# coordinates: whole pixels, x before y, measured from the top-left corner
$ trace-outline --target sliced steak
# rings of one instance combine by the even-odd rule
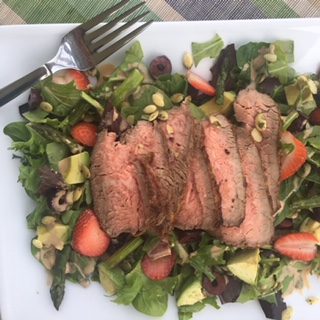
[[[208,120],[201,121],[204,131],[204,146],[209,159],[213,174],[217,182],[221,196],[221,205],[222,223],[226,226],[239,226],[242,221],[243,221],[245,213],[244,207],[245,197],[245,182],[242,169],[240,156],[236,144],[235,137],[231,123],[222,115],[215,115],[217,123],[213,124]]]
[[[254,89],[249,88],[244,90],[240,91],[234,104],[235,116],[238,121],[242,123],[248,132],[252,133],[252,130],[256,128],[256,122],[257,116],[262,119],[259,121],[265,122],[265,129],[260,131],[262,138],[261,142],[255,140],[255,143],[258,149],[267,182],[269,195],[274,214],[278,210],[279,206],[280,169],[280,161],[279,144],[281,120],[280,119],[280,111],[278,106],[271,97],[265,94],[261,93]]]
[[[91,156],[91,185],[94,204],[94,208],[100,222],[102,229],[106,231],[111,237],[115,237],[122,233],[130,233],[134,235],[140,234],[146,231],[146,225],[145,221],[148,214],[148,201],[143,172],[139,162],[132,159],[132,148],[129,146],[116,141],[116,133],[108,133],[105,129],[99,134],[96,145]]]
[[[240,247],[259,247],[270,242],[274,232],[273,219],[273,210],[269,200],[268,191],[263,168],[260,159],[258,150],[250,134],[244,129],[239,127],[235,129],[237,140],[237,144],[242,161],[243,170],[246,182],[246,195],[245,218],[239,227],[227,227],[221,226],[216,234],[220,240],[228,244]]]
[[[138,160],[144,169],[147,186],[150,210],[149,214],[146,218],[146,226],[147,230],[154,231],[160,234],[168,233],[172,227],[172,217],[178,202],[176,182],[175,178],[170,170],[169,166],[171,154],[166,140],[162,132],[155,123],[140,120],[134,128],[125,134],[121,141],[132,148],[132,157]]]
[[[190,168],[188,173],[186,186],[181,203],[175,217],[175,227],[184,230],[200,229],[208,231],[213,231],[221,224],[221,216],[220,207],[221,201],[220,196],[216,182],[209,169],[204,156],[201,152],[197,152],[191,161]]]

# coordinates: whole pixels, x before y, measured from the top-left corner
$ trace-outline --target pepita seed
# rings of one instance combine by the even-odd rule
[[[218,127],[222,126],[220,124],[220,122],[217,117],[216,117],[212,115],[210,115],[209,118],[210,123]]]
[[[260,113],[255,117],[255,125],[256,129],[260,131],[261,132],[265,130],[266,130],[267,126],[267,123],[265,115],[266,114]]]
[[[148,120],[150,121],[150,122],[154,120],[158,117],[159,113],[159,111],[156,111],[151,114],[150,115]]]
[[[84,189],[82,187],[78,187],[74,190],[73,197],[73,202],[74,202],[78,201],[81,197],[83,193]]]
[[[185,53],[183,57],[183,64],[185,68],[189,70],[193,65],[193,59],[191,54],[189,53]]]
[[[43,101],[40,103],[40,108],[45,111],[47,112],[51,112],[53,109],[53,107],[49,102]]]
[[[277,55],[273,53],[268,53],[264,55],[265,60],[267,60],[269,62],[273,62],[277,61]]]
[[[56,220],[55,217],[51,216],[44,216],[41,220],[41,222],[42,224],[47,226],[52,224],[55,223]]]
[[[43,243],[38,239],[33,239],[32,242],[33,246],[37,248],[38,249],[42,249],[43,247]]]
[[[163,120],[161,121],[166,121],[169,117],[169,115],[167,111],[164,110],[160,110],[162,111],[159,111],[158,119]]]
[[[251,134],[253,138],[256,142],[261,142],[263,138],[260,131],[256,128],[252,128],[254,129],[251,132]]]
[[[131,125],[133,125],[135,121],[135,116],[133,115],[129,115],[128,117],[127,115],[126,121]]]
[[[73,191],[68,191],[66,195],[66,201],[68,205],[72,205],[74,201],[73,198],[74,200],[74,191],[72,190]]]
[[[269,46],[269,53],[274,54],[275,52],[275,46],[272,42]]]
[[[91,173],[88,167],[84,165],[81,166],[81,171],[85,178],[89,179],[91,177]]]
[[[166,126],[166,130],[169,135],[172,135],[174,132],[173,127],[171,125],[167,124]]]
[[[155,112],[157,110],[157,106],[153,104],[146,106],[143,110],[143,112],[147,114],[151,114]]]
[[[164,107],[165,104],[163,95],[159,92],[152,94],[152,100],[155,105],[159,107]]]
[[[175,104],[177,104],[181,103],[184,97],[185,96],[181,93],[177,93],[173,94],[170,98],[171,102]]]

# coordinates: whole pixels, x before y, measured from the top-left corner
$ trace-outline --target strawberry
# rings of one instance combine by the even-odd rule
[[[92,209],[85,209],[81,214],[75,225],[74,229],[71,243],[74,250],[83,255],[90,257],[96,257],[100,256],[108,249],[110,242],[110,238],[100,227],[97,217]]]
[[[92,147],[94,146],[97,138],[97,133],[98,129],[97,125],[94,124],[89,122],[80,122],[73,127],[72,126],[71,133],[70,131],[72,137],[77,141],[87,146]]]
[[[57,74],[53,76],[52,80],[56,83],[61,84],[66,84],[72,81],[74,81],[75,85],[78,90],[85,90],[89,84],[89,80],[85,73],[77,70],[71,69],[67,69],[65,73],[61,74]]]
[[[292,145],[293,150],[290,150],[291,146],[287,148],[288,152],[283,153],[281,160],[281,171],[280,180],[282,181],[288,178],[297,172],[300,167],[304,164],[307,158],[307,150],[305,145],[299,140],[289,131],[284,131],[281,136],[280,141],[283,145]]]
[[[186,74],[186,77],[188,81],[193,87],[207,95],[214,96],[216,92],[215,88],[207,81],[198,75],[193,72],[189,70]]]
[[[165,256],[152,260],[148,254],[145,254],[143,258],[142,257],[141,265],[143,270],[147,277],[148,277],[153,280],[160,280],[164,279],[170,274],[173,267],[175,263],[177,255],[173,250],[170,255]]]
[[[290,233],[280,237],[274,242],[274,246],[275,250],[281,254],[286,256],[292,259],[304,261],[310,261],[316,257],[317,253],[317,249],[316,245],[318,242],[318,240],[313,234],[305,232],[297,232],[295,233]]]

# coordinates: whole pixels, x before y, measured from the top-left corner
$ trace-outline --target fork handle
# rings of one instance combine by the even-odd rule
[[[49,69],[45,66],[44,65],[40,67],[31,72],[17,80],[6,86],[1,89],[0,90],[0,107],[4,105],[18,96],[30,88],[37,82],[45,78],[51,74],[49,70]]]

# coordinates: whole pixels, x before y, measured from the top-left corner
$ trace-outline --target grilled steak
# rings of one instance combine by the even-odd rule
[[[137,235],[146,231],[146,225],[145,221],[148,214],[148,199],[141,166],[132,157],[132,148],[127,145],[116,141],[116,133],[103,131],[99,134],[96,146],[93,151],[91,159],[92,164],[91,169],[92,176],[91,181],[91,185],[95,211],[99,219],[101,226],[110,236],[115,237],[122,233],[129,233]]]
[[[245,213],[244,207],[245,197],[245,183],[242,169],[240,156],[237,148],[232,125],[223,115],[216,115],[216,121],[219,123],[213,124],[208,120],[204,120],[202,124],[204,131],[204,146],[210,162],[212,170],[217,182],[221,196],[221,203],[222,223],[226,226],[239,226],[242,221],[243,221]]]
[[[203,139],[203,134],[204,134],[202,126],[198,123],[196,127],[195,141],[196,147],[192,156],[186,181],[186,185],[180,205],[175,217],[174,226],[180,229],[185,230],[199,229],[212,231],[216,229],[221,222],[221,216],[220,212],[221,200],[217,184],[215,178],[212,173],[210,163],[204,148]]]
[[[244,247],[257,247],[269,242],[273,234],[273,214],[278,206],[280,165],[278,148],[280,120],[278,108],[270,98],[259,93],[252,89],[241,91],[235,103],[235,114],[241,126],[233,125],[224,115],[215,115],[201,121],[195,120],[188,106],[184,104],[168,111],[169,117],[167,121],[154,122],[140,121],[133,127],[117,133],[109,132],[111,125],[100,132],[91,157],[91,184],[95,210],[102,228],[112,237],[116,237],[122,233],[137,235],[150,231],[164,237],[175,227],[183,230],[202,229],[216,236],[225,243]],[[262,142],[255,141],[250,133],[256,128],[256,118],[259,113],[267,126],[261,129]]]
[[[273,210],[269,201],[267,183],[266,185],[264,171],[260,159],[258,150],[253,141],[252,136],[244,129],[239,127],[235,129],[237,144],[242,162],[243,171],[246,181],[246,191],[245,214],[245,218],[239,227],[227,227],[221,226],[216,234],[220,240],[228,244],[235,245],[241,247],[258,247],[270,242],[274,232],[273,219]]]
[[[280,127],[280,111],[278,105],[267,95],[261,93],[254,89],[249,88],[244,90],[240,91],[234,104],[235,116],[238,121],[242,123],[248,132],[250,132],[256,127],[256,123],[259,122],[262,128],[260,132],[262,137],[261,142],[255,141],[255,143],[258,149],[264,171],[266,181],[267,181],[269,195],[274,213],[279,209],[279,201],[278,199],[280,183],[280,158],[279,149]]]

